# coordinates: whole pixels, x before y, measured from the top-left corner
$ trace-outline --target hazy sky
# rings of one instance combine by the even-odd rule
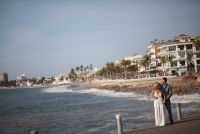
[[[144,54],[150,41],[155,39],[162,40],[166,40],[174,38],[174,36],[184,33],[190,35],[200,35],[200,0],[0,0],[0,72],[7,72],[10,79],[15,79],[17,75],[25,74],[29,77],[36,76],[50,76],[68,72],[73,67],[92,64],[97,67],[102,67],[108,62],[119,60],[136,53],[140,54]]]

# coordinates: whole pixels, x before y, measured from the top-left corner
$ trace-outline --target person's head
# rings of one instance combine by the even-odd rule
[[[156,83],[158,84],[154,86],[153,90],[156,91],[161,91],[161,84],[160,83]]]
[[[158,84],[158,82],[156,82],[155,81],[154,86],[157,86]]]
[[[163,82],[164,84],[167,83],[167,78],[165,77],[163,77]]]

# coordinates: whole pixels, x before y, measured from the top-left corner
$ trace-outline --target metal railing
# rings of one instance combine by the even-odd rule
[[[117,125],[117,134],[123,134],[124,132],[123,133],[122,120],[120,114],[118,114],[116,115]],[[177,119],[177,120],[181,120],[182,118],[181,105],[181,103],[176,103]]]

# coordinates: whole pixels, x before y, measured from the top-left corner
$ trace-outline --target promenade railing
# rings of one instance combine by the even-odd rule
[[[122,120],[120,114],[118,114],[116,115],[117,125],[117,134],[123,134],[124,133],[123,130]],[[181,120],[182,118],[181,105],[181,103],[176,103],[177,119],[177,120]]]

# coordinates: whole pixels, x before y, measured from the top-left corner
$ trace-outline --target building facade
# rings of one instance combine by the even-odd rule
[[[151,59],[151,65],[156,67],[159,71],[163,71],[163,72],[168,74],[169,75],[176,74],[181,75],[185,74],[189,71],[190,72],[200,72],[200,50],[197,50],[194,44],[193,45],[193,40],[197,37],[190,37],[186,35],[182,34],[178,36],[173,40],[170,40],[166,42],[152,44],[148,46],[148,54],[150,55]],[[164,57],[165,57],[165,61],[160,59]]]
[[[138,54],[131,56],[127,57],[126,56],[124,60],[128,60],[131,61],[132,66],[133,65],[135,65],[139,64],[142,59],[142,55],[139,55]]]
[[[150,57],[151,61],[150,66],[150,68],[156,68],[158,63],[158,60],[157,60],[159,56],[158,55],[159,51],[160,53],[160,47],[159,49],[160,45],[161,44],[153,44],[149,45],[147,49],[147,53]]]
[[[21,75],[16,78],[16,85],[22,87],[23,86],[27,86],[27,79],[25,74]]]
[[[8,74],[6,73],[0,73],[0,82],[8,82]]]

